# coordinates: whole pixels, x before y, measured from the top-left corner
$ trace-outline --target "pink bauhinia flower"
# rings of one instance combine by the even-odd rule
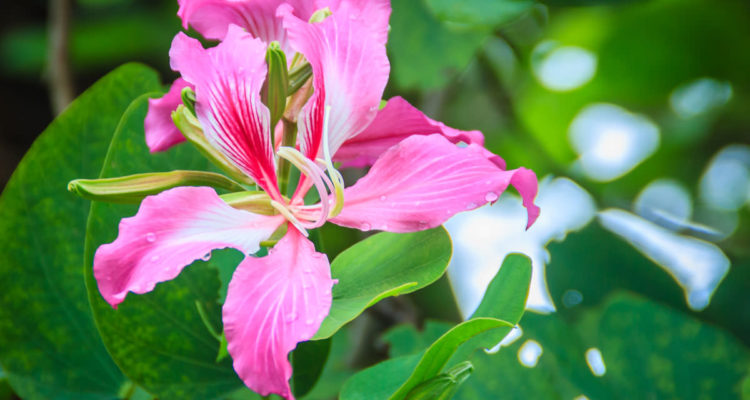
[[[178,187],[144,199],[136,216],[121,220],[118,239],[97,249],[93,268],[102,296],[115,308],[129,292],[147,293],[158,283],[175,278],[185,266],[219,248],[235,248],[247,255],[234,272],[222,311],[225,334],[235,370],[248,387],[264,396],[273,393],[293,399],[288,381],[292,373],[287,354],[300,342],[312,338],[330,310],[333,284],[327,255],[317,252],[306,231],[322,226],[326,221],[367,231],[413,232],[439,226],[454,214],[496,201],[509,184],[517,188],[528,211],[529,226],[540,212],[533,202],[538,187],[534,173],[526,169],[506,170],[503,160],[482,148],[482,133],[458,131],[432,120],[400,98],[391,99],[382,110],[377,110],[390,70],[385,50],[390,10],[389,1],[341,0],[315,3],[329,7],[332,14],[320,22],[307,22],[315,9],[302,1],[182,0],[179,15],[208,38],[222,39],[216,47],[204,49],[198,41],[178,33],[170,49],[171,66],[183,76],[160,102],[152,102],[146,124],[147,142],[152,151],[163,150],[182,140],[174,126],[159,121],[161,115],[177,107],[176,93],[188,86],[196,90],[195,116],[208,143],[266,193],[262,196],[272,212],[252,212],[239,201],[229,205],[210,187]],[[286,52],[299,51],[312,66],[312,94],[297,115],[297,147],[274,145],[269,109],[261,101],[260,92],[267,75],[266,50],[269,41],[277,41]],[[284,160],[296,166],[303,174],[292,197],[286,198],[279,188],[278,166]],[[355,166],[371,166],[368,174],[346,189],[333,161]],[[265,257],[249,257],[260,249],[260,243],[286,227],[286,232]],[[321,201],[305,205],[304,197],[313,186]]]

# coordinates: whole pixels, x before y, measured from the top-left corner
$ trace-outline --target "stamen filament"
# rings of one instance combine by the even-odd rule
[[[344,182],[342,177],[338,170],[336,170],[333,164],[330,152],[329,143],[329,126],[331,105],[325,106],[323,129],[323,149],[324,157],[328,172],[332,181],[333,181],[335,196],[335,203],[333,208],[328,215],[328,218],[332,218],[338,215],[344,207]]]
[[[271,206],[275,208],[280,213],[301,232],[307,238],[309,234],[306,229],[298,219],[292,214],[290,210],[283,205],[279,203],[274,200],[271,200]]]
[[[325,187],[333,191],[333,185],[323,171],[314,163],[293,147],[282,147],[276,152],[280,157],[287,160],[298,168],[303,173],[312,180],[321,200],[322,210],[320,215],[311,227],[315,228],[323,225],[329,214],[330,205],[329,200],[329,195]]]

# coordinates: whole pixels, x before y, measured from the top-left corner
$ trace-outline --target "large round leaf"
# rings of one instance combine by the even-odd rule
[[[153,292],[142,295],[130,294],[116,310],[112,309],[99,294],[92,270],[93,254],[99,245],[113,241],[116,237],[119,220],[134,214],[138,206],[92,203],[86,241],[86,279],[94,315],[103,339],[113,358],[127,376],[161,399],[208,399],[242,386],[231,366],[229,357],[217,362],[219,342],[212,334],[201,316],[201,310],[214,330],[220,331],[219,281],[217,269],[213,265],[220,257],[223,261],[239,263],[238,253],[224,253],[207,263],[199,261],[186,268],[177,279],[157,285]],[[123,117],[108,153],[101,177],[111,177],[143,172],[164,171],[176,169],[209,169],[208,161],[189,145],[180,145],[166,153],[150,154],[144,142],[143,123],[147,107],[147,98],[143,97],[134,102]]]
[[[133,99],[146,92],[159,89],[158,77],[151,69],[132,64],[121,67],[103,78],[72,103],[42,134],[26,155],[6,187],[0,199],[0,361],[13,389],[24,399],[111,399],[117,394],[125,379],[104,348],[94,325],[87,299],[82,272],[85,227],[89,204],[76,198],[66,191],[67,181],[82,176],[96,176],[102,165],[108,144],[121,116]]]

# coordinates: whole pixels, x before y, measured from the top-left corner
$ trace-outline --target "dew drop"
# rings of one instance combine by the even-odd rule
[[[371,225],[368,223],[363,223],[361,226],[361,230],[364,231],[369,231],[371,229]]]
[[[469,210],[473,209],[477,207],[477,204],[476,204],[472,202],[472,203],[467,204],[466,209]]]
[[[489,186],[491,184],[491,180],[488,180],[484,183]]]
[[[306,324],[308,325],[312,325],[314,321],[312,318],[308,318],[307,320],[306,318]]]
[[[498,199],[498,195],[493,192],[488,192],[485,196],[485,200],[488,202],[493,202],[497,200]]]
[[[413,204],[416,206],[420,206],[422,203],[421,201],[417,201]]]
[[[291,312],[285,316],[285,321],[289,323],[293,322],[297,320],[297,315],[295,312]]]
[[[154,262],[158,261],[160,257],[157,255],[153,255],[155,256],[152,256],[150,260],[153,262]]]
[[[148,242],[152,243],[156,241],[156,235],[152,232],[148,232],[145,237],[147,242]]]
[[[385,195],[381,195],[383,196],[380,196],[380,200],[383,201],[385,201],[387,197]]]
[[[333,292],[329,289],[327,289],[323,292],[327,295],[331,295],[332,293]]]

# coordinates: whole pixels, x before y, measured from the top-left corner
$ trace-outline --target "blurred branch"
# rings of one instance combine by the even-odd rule
[[[48,58],[49,77],[48,82],[52,109],[55,115],[63,111],[74,98],[74,91],[69,62],[69,40],[71,5],[71,0],[49,0],[48,32],[49,36],[48,49]]]

